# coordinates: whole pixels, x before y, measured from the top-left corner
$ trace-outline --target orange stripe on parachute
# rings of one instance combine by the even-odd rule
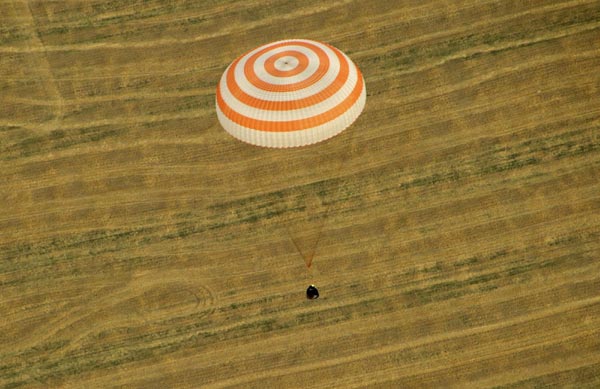
[[[364,88],[362,74],[357,70],[357,83],[348,97],[340,104],[327,111],[315,116],[301,119],[286,121],[269,121],[250,118],[231,109],[223,99],[221,94],[220,85],[218,85],[216,97],[218,106],[225,116],[234,122],[242,126],[260,131],[277,132],[287,132],[307,129],[319,126],[335,119],[351,108],[361,95]]]
[[[251,56],[246,62],[244,66],[244,73],[247,80],[253,85],[258,88],[266,91],[279,92],[286,92],[303,89],[315,83],[322,78],[329,68],[330,64],[329,58],[323,50],[317,46],[305,42],[295,41],[290,42],[284,42],[264,48]],[[315,53],[319,59],[319,66],[313,74],[305,80],[299,82],[282,85],[268,83],[260,79],[254,71],[254,64],[259,57],[266,52],[278,47],[291,45],[303,46]],[[233,72],[238,63],[244,56],[234,62],[235,65],[230,68],[230,71]]]
[[[254,97],[244,92],[239,86],[235,79],[235,69],[243,56],[237,59],[229,68],[226,74],[227,89],[239,101],[251,107],[276,111],[285,111],[303,108],[319,103],[334,95],[347,81],[349,74],[349,65],[347,60],[337,49],[333,49],[340,63],[340,70],[334,81],[324,89],[313,95],[308,97],[291,101],[270,101]],[[290,85],[278,85],[279,87],[288,88]],[[288,92],[293,89],[283,89],[282,92]]]

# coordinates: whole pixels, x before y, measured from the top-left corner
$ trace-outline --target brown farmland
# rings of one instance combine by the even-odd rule
[[[600,4],[597,0],[465,1],[204,1],[164,0],[110,1],[0,0],[0,387],[343,387],[600,387]],[[322,144],[291,150],[274,150],[248,146],[222,131],[214,111],[215,85],[233,58],[266,42],[287,38],[323,40],[346,52],[364,73],[368,97],[364,112],[350,129]],[[321,298],[306,301],[304,291],[310,282],[320,286]],[[301,254],[309,255],[318,239],[313,266],[308,271]]]

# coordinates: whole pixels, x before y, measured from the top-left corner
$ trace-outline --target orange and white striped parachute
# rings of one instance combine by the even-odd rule
[[[273,42],[259,47],[243,55],[230,64],[222,76],[216,92],[216,108],[218,119],[225,130],[233,136],[245,142],[259,146],[280,148],[302,146],[316,143],[337,135],[353,123],[363,110],[366,99],[366,89],[361,72],[345,54],[330,45],[310,40],[296,39]]]

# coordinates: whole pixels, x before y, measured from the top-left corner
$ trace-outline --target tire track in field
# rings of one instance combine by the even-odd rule
[[[406,100],[406,104],[417,102],[438,97],[468,89],[470,87],[495,80],[518,71],[522,71],[526,69],[535,69],[535,67],[553,63],[563,60],[584,59],[588,59],[597,58],[596,51],[578,54],[573,57],[567,57],[563,55],[548,56],[539,61],[529,62],[513,67],[506,67],[501,70],[489,72],[467,81],[442,88],[438,88],[433,92],[423,92],[417,95],[411,95],[411,98]],[[149,123],[190,118],[195,118],[204,115],[190,113],[192,114],[167,114],[143,117],[137,116],[139,120],[135,119],[123,120],[120,118],[97,122],[96,126],[135,123]],[[487,102],[468,109],[471,114],[484,112],[489,109]],[[62,127],[70,129],[81,129],[95,123],[86,122],[86,124],[73,124],[65,125]],[[87,152],[89,149],[79,147],[76,152],[78,154]],[[151,143],[146,141],[137,141],[136,144],[146,144]],[[506,103],[507,107],[515,104],[515,100]],[[27,124],[21,123],[10,123],[19,126],[27,126]],[[106,97],[102,96],[101,99],[113,100],[113,97]],[[56,156],[60,157],[65,154],[60,150]],[[520,99],[524,101],[529,100],[529,96]],[[120,99],[120,97],[115,97],[115,99]]]
[[[146,271],[134,276],[123,284],[112,284],[83,297],[69,309],[63,309],[61,315],[49,320],[43,325],[38,327],[25,338],[17,339],[12,348],[21,350],[20,354],[57,339],[69,339],[64,345],[50,352],[46,356],[53,359],[62,359],[74,353],[80,353],[86,341],[110,330],[126,327],[133,328],[149,328],[153,331],[163,330],[170,327],[168,319],[166,324],[159,324],[168,316],[171,321],[176,318],[193,314],[194,320],[204,320],[215,311],[216,298],[211,289],[203,283],[190,276],[196,272],[180,271]],[[163,304],[157,301],[167,299]],[[178,336],[186,337],[185,333]],[[157,341],[164,341],[163,337]]]
[[[137,92],[128,92],[124,93],[98,96],[78,97],[70,99],[66,98],[63,100],[64,105],[74,105],[90,103],[107,102],[118,100],[133,100],[156,99],[167,98],[190,97],[211,95],[215,95],[212,87],[199,89],[197,88],[171,92],[170,91],[158,92],[147,91]],[[58,104],[54,101],[37,100],[39,99],[15,97],[10,100],[16,103],[45,106],[53,106]]]
[[[397,184],[397,181],[390,181],[387,185],[383,187],[379,184],[378,187],[377,192],[370,192],[363,190],[360,191],[362,197],[366,196],[371,198],[371,202],[376,202],[378,198],[389,191],[394,189]],[[127,201],[125,200],[119,202],[123,205],[133,206],[141,204],[148,204],[153,202],[155,200],[146,200],[140,201]],[[191,189],[182,189],[178,191],[175,189],[168,192],[174,195],[181,196],[182,194],[189,193]],[[122,171],[126,171],[122,168],[107,170],[106,173],[112,177]],[[34,212],[36,213],[21,214],[22,216],[26,216],[30,218],[42,216],[48,212]],[[97,198],[101,199],[105,195],[101,193],[99,194],[84,197],[87,203],[91,199]],[[460,170],[458,173],[459,177],[464,178],[475,173],[469,173],[464,170]],[[182,198],[183,200],[187,199],[192,200],[196,197],[193,195]],[[70,210],[84,209],[87,207],[77,207],[75,208],[70,208]],[[15,218],[14,217],[7,219],[5,218],[0,220],[1,221],[15,220]],[[562,178],[553,180],[553,181],[560,182],[565,176],[559,176]],[[551,148],[552,142],[547,145],[544,145],[544,148]],[[108,207],[98,204],[99,209],[106,208]],[[168,193],[163,191],[153,192],[156,193]],[[339,200],[337,197],[332,200],[338,202]],[[520,151],[517,147],[515,150],[511,149],[511,151]],[[408,184],[405,186],[410,189],[411,185]],[[269,195],[264,195],[266,201]],[[196,193],[193,189],[191,193]],[[480,196],[479,199],[486,198]],[[371,185],[375,185],[374,181]],[[60,204],[65,204],[64,201]],[[433,181],[431,185],[435,184]]]
[[[211,70],[220,72],[226,65],[220,63],[215,65],[198,67],[199,66],[189,66],[182,70],[170,69],[166,71],[146,72],[135,72],[137,73],[128,72],[127,76],[131,79],[149,77],[157,76],[156,77],[188,75],[203,71]],[[76,76],[62,77],[58,76],[54,79],[58,82],[73,81],[100,80],[109,80],[121,77],[121,75],[108,74],[104,75],[96,75]],[[22,77],[7,77],[3,80],[14,81],[28,81],[30,78]],[[98,74],[103,69],[94,69],[96,74]]]
[[[354,54],[357,58],[364,56],[371,56],[383,50],[387,51],[412,45],[416,43],[425,43],[432,39],[441,38],[467,32],[473,29],[474,26],[488,26],[490,22],[486,21],[484,22],[476,22],[468,27],[462,27],[455,29],[425,34],[415,38],[405,41],[400,44],[376,49],[359,51]],[[559,10],[573,7],[582,3],[578,1],[573,1],[566,3],[562,3],[558,5],[551,5],[532,10],[527,10],[520,13],[509,15],[494,19],[500,22],[509,21],[515,18],[532,14],[542,13],[548,10]],[[131,77],[150,75],[174,74],[170,69],[168,73],[151,73],[129,74]],[[88,79],[105,78],[96,76],[77,78],[78,79]],[[57,78],[60,80],[66,80],[67,78]],[[104,76],[107,78],[111,78],[115,76]],[[465,54],[462,54],[457,57],[460,58]],[[120,44],[115,44],[118,48]],[[175,42],[181,42],[180,39]],[[76,79],[74,78],[68,78],[69,79]]]
[[[569,62],[575,60],[595,60],[600,59],[600,53],[596,50],[589,50],[591,51],[578,54],[559,54],[546,56],[539,60],[534,60],[525,62],[511,66],[506,66],[501,68],[491,69],[484,73],[477,74],[477,76],[460,82],[438,87],[434,89],[417,93],[413,93],[408,96],[399,96],[393,103],[382,101],[381,104],[393,106],[397,106],[399,103],[408,105],[427,100],[449,96],[455,93],[470,90],[474,88],[480,87],[484,84],[493,82],[512,75],[527,71],[534,71],[538,68],[548,65],[556,65],[562,62]],[[489,102],[485,101],[478,104],[473,104],[468,107],[469,114],[484,113],[490,110]],[[526,95],[505,103],[505,106],[514,105],[518,102],[530,100],[531,96]],[[413,71],[418,72],[431,69],[428,67]],[[495,108],[499,108],[504,105],[495,104]],[[403,75],[414,72],[402,72]],[[378,95],[372,95],[372,98],[376,98]],[[389,79],[387,76],[381,80]],[[456,112],[460,115],[464,112]]]
[[[509,74],[513,74],[517,71],[522,71],[544,65],[565,60],[574,60],[593,59],[598,57],[597,51],[592,51],[574,55],[562,54],[547,56],[540,60],[526,62],[522,64],[510,67],[506,67],[501,70],[492,70],[475,78],[456,84],[442,88],[438,88],[431,92],[422,92],[421,94],[413,95],[405,102],[408,104],[427,99],[438,97],[463,90],[487,82],[493,81]],[[191,113],[187,114],[167,114],[139,116],[123,120],[120,118],[100,121],[82,124],[73,123],[62,125],[66,129],[80,129],[90,126],[98,126],[152,123],[173,120],[195,118],[199,117],[198,114]],[[142,94],[133,93],[121,96],[117,95],[102,96],[89,98],[90,102],[111,101],[139,97],[144,98]],[[185,91],[180,92],[168,92],[151,94],[147,98],[195,96],[195,92]],[[27,127],[27,123],[3,123],[7,126],[16,126]],[[75,99],[71,101],[65,99],[64,104],[77,104],[79,100]],[[480,106],[482,112],[490,107],[485,104]],[[54,103],[46,103],[42,105],[54,105]],[[516,102],[512,101],[508,104],[513,104]]]
[[[79,328],[75,336],[71,330],[64,330],[69,336],[69,345],[61,349],[57,358],[63,358],[83,346],[82,340],[89,338],[91,334],[100,333],[115,327],[126,326],[136,327],[140,325],[140,320],[147,326],[156,326],[161,329],[169,328],[168,324],[157,324],[163,321],[172,321],[176,318],[192,314],[196,320],[204,320],[215,311],[215,294],[204,284],[190,277],[190,272],[174,271],[161,272],[144,271],[135,276],[118,296],[112,295],[102,299],[101,304],[94,301],[94,311],[83,315],[77,315],[77,321],[69,325]],[[125,312],[127,317],[132,312],[136,318],[126,317],[117,321],[97,320],[94,316],[105,312],[117,317]],[[42,339],[41,343],[47,342],[50,338],[63,337],[60,331],[56,331],[52,336]],[[158,341],[165,341],[163,337]]]
[[[500,329],[506,331],[507,326],[523,323],[527,323],[533,320],[538,320],[531,316],[545,317],[548,315],[556,315],[568,310],[579,308],[579,305],[570,307],[561,306],[560,310],[552,309],[552,312],[546,309],[543,314],[536,310],[533,314],[522,314],[517,320],[505,321],[494,319],[495,323],[491,325],[479,325],[470,328],[466,331],[452,331],[449,333],[457,335],[448,337],[446,334],[438,333],[432,336],[426,336],[425,338],[419,337],[419,341],[406,345],[406,342],[399,346],[397,343],[393,346],[389,347],[389,350],[385,350],[380,354],[393,353],[406,349],[408,351],[417,347],[423,347],[448,338],[451,340],[459,339],[465,336],[472,336],[485,334]],[[340,326],[335,327],[331,327],[329,323],[325,324],[321,323],[323,327],[322,333],[335,335],[325,339],[317,333],[313,336],[308,334],[308,332],[314,332],[314,328],[309,325],[291,327],[290,331],[297,332],[299,331],[307,333],[307,342],[311,343],[310,349],[316,355],[322,355],[318,352],[319,344],[324,345],[320,347],[326,348],[325,344],[337,343],[343,337],[352,337],[361,338],[358,333],[354,333],[355,329],[360,327],[364,331],[366,327],[359,323],[369,321],[376,321],[377,317],[384,318],[384,316],[380,316],[380,312],[376,311],[371,317],[365,318],[354,317],[351,321],[344,323],[340,323]],[[370,352],[370,355],[363,355],[362,357],[338,358],[333,358],[334,362],[325,355],[320,361],[314,361],[316,358],[311,358],[313,361],[310,366],[303,365],[292,368],[294,374],[300,371],[311,371],[309,370],[321,371],[329,365],[333,365],[337,366],[378,356],[379,352]],[[197,369],[207,372],[211,370],[210,377],[231,377],[226,367],[216,366],[210,367],[210,365],[203,368],[192,367],[183,361],[193,359],[197,360],[202,357],[195,355],[196,356],[186,357],[182,360],[180,360],[180,364],[187,367],[186,371],[199,379],[208,377],[204,375],[197,375],[200,373],[193,371]],[[267,372],[258,366],[265,366],[259,360],[255,364],[258,368],[258,374],[256,369],[251,369],[252,373],[243,376],[249,378],[248,381],[252,381],[257,377],[264,380],[272,375],[280,377],[282,375],[277,373],[280,370],[275,366]],[[247,348],[253,346],[243,346],[239,345],[236,355],[243,355],[236,359],[244,365],[250,366],[253,363],[243,363],[244,358],[248,361],[252,359],[267,357],[264,351],[255,356]],[[270,338],[279,347],[284,347],[282,342],[285,342],[285,337],[292,337],[291,332],[283,332],[280,336],[278,330],[275,333],[266,338],[259,339],[258,342],[262,342],[271,343]],[[340,353],[347,354],[359,355],[356,349],[365,350],[381,349],[379,343],[376,347],[360,347],[357,345],[351,346],[347,346],[340,350]],[[389,326],[388,332],[399,325],[396,321],[388,317],[387,319],[375,326],[378,331],[384,331]],[[223,338],[219,337],[218,333],[229,333],[232,327],[217,327],[217,339],[212,341],[224,341],[230,337]],[[292,316],[289,310],[280,313],[279,318],[285,320],[289,321]],[[289,328],[284,323],[283,328],[277,318],[273,324],[273,329]],[[193,366],[202,365],[208,363],[213,359],[208,356],[204,363],[199,362],[192,363]],[[357,303],[353,306],[365,306],[354,300],[350,302],[347,301],[339,303],[346,305],[350,303]],[[233,382],[241,381],[236,378],[232,380],[225,380],[225,385],[233,384]],[[251,323],[246,325],[232,328],[241,330],[251,325]],[[223,352],[223,350],[209,348],[212,353]],[[270,347],[266,345],[260,349],[270,350]],[[247,370],[242,368],[241,370],[237,369],[236,374]],[[396,301],[398,299],[393,296],[386,296]],[[329,349],[324,355],[332,354]],[[290,352],[289,348],[284,348],[285,352]],[[497,305],[495,301],[491,306],[496,307]],[[414,311],[416,316],[420,313],[418,311]],[[288,371],[284,368],[286,372],[282,374],[288,375]],[[597,303],[599,299],[595,298],[595,302],[591,303]],[[352,352],[348,347],[350,347],[356,351]],[[260,324],[260,322],[253,321],[252,323]],[[439,320],[445,320],[440,315]],[[279,342],[275,339],[282,337]],[[267,354],[275,351],[266,351]],[[333,334],[333,328],[337,328]],[[304,311],[311,311],[309,308]],[[257,331],[262,331],[259,327]],[[239,337],[244,335],[237,334]],[[590,305],[589,299],[586,299]],[[231,335],[237,335],[233,332]],[[349,330],[347,333],[345,329]],[[355,330],[359,332],[362,330]],[[263,332],[267,330],[263,329]]]
[[[437,61],[424,65],[411,68],[407,70],[394,72],[393,75],[403,75],[416,73],[435,68],[451,61],[464,59],[478,55],[496,53],[507,50],[529,46],[536,44],[557,40],[567,37],[589,32],[600,30],[600,22],[581,26],[573,27],[564,31],[540,36],[533,39],[523,39],[514,41],[501,45],[495,46],[485,49],[474,47],[443,58]]]
[[[470,31],[477,31],[489,26],[505,24],[521,17],[532,15],[542,15],[549,11],[559,11],[577,7],[582,5],[582,1],[577,0],[557,4],[553,4],[531,9],[527,9],[521,12],[517,13],[480,21],[476,21],[465,26],[428,33],[417,37],[404,40],[400,43],[389,45],[382,47],[372,48],[355,52],[353,55],[360,62],[359,58],[366,58],[375,56],[382,52],[388,52],[402,48],[406,48],[416,44],[424,44],[432,40],[465,34]],[[596,0],[587,1],[588,4],[593,4]],[[389,16],[384,18],[389,20]]]
[[[433,388],[448,384],[447,377],[452,376],[455,381],[452,387],[464,387],[473,385],[467,377],[476,372],[486,371],[489,376],[502,369],[502,364],[510,364],[519,359],[523,358],[523,364],[529,362],[530,356],[551,350],[557,353],[561,351],[566,344],[590,343],[600,333],[596,330],[586,330],[574,335],[564,336],[560,338],[553,337],[533,344],[515,346],[511,345],[510,349],[491,352],[483,352],[478,357],[466,356],[463,362],[451,362],[442,356],[438,367],[430,367],[431,363],[413,363],[404,373],[397,370],[378,371],[373,374],[366,374],[368,381],[362,385],[390,385],[390,387],[413,387],[419,382],[427,381]],[[561,361],[561,367],[569,366],[569,368],[596,365],[600,358],[584,359],[565,356],[565,360]],[[496,375],[493,380],[487,380],[487,385],[478,384],[472,387],[499,387],[500,380]],[[557,368],[549,362],[544,370],[554,372]],[[537,367],[535,363],[531,363],[524,368],[515,370],[527,370],[527,368]],[[513,379],[519,373],[513,370]],[[356,387],[349,383],[349,387]],[[526,376],[530,375],[526,372]]]
[[[63,123],[60,127],[61,130],[70,130],[85,129],[91,127],[114,126],[118,126],[142,124],[149,124],[188,119],[195,119],[207,116],[207,112],[211,112],[212,106],[211,109],[206,108],[195,112],[172,114],[167,113],[163,114],[149,115],[138,115],[131,118],[122,117],[115,119],[103,119],[95,120],[85,123]],[[32,130],[38,130],[43,129],[47,131],[55,130],[55,126],[43,125],[42,126],[24,122],[0,121],[0,126],[11,127],[17,127]]]
[[[427,4],[382,15],[389,24],[361,43],[339,38],[361,36],[355,22],[373,10],[355,0],[328,14],[315,11],[315,17],[348,17],[348,24],[303,29],[304,19],[284,30],[327,35],[350,46],[415,48],[418,52],[409,68],[394,68],[397,57],[375,64],[365,57],[365,70],[376,78],[366,119],[356,127],[362,140],[346,172],[325,174],[339,178],[302,186],[307,192],[322,190],[344,209],[332,216],[336,227],[327,228],[321,269],[329,269],[321,300],[307,304],[295,283],[276,219],[266,217],[288,199],[272,202],[275,189],[263,180],[247,191],[234,178],[276,166],[223,140],[207,113],[201,118],[137,128],[103,142],[82,144],[68,149],[54,149],[56,140],[43,141],[24,150],[43,148],[37,155],[22,155],[3,163],[9,199],[17,206],[2,212],[0,223],[10,228],[0,253],[11,255],[2,279],[14,282],[8,288],[11,318],[34,325],[47,317],[58,327],[35,333],[44,339],[22,353],[24,363],[0,362],[0,375],[47,386],[169,386],[203,382],[248,384],[300,382],[349,386],[358,382],[379,383],[394,377],[417,386],[447,378],[450,385],[491,363],[496,372],[525,372],[518,377],[535,377],[527,355],[532,353],[547,361],[561,356],[560,344],[581,344],[581,358],[595,359],[597,315],[587,321],[586,315],[597,313],[598,264],[595,258],[598,224],[593,217],[599,206],[594,173],[598,166],[597,117],[592,70],[598,62],[594,52],[598,21],[580,17],[596,3],[568,1],[522,11],[527,5],[497,1]],[[118,120],[103,103],[114,102],[120,117],[124,99],[142,94],[118,95],[124,83],[97,77],[104,83],[81,83],[105,94],[87,97],[89,118]],[[168,147],[149,147],[194,122],[203,122],[199,137],[173,143],[195,145],[178,154]],[[150,92],[174,85],[185,87],[185,79],[163,77],[138,84]],[[91,280],[80,297],[53,285],[53,278],[82,285]],[[149,270],[109,281],[114,289],[100,289],[109,282],[87,277],[102,268],[105,279],[136,269]],[[110,215],[111,227],[96,235],[79,232],[97,226],[96,218]],[[515,351],[495,354],[490,339],[500,334]],[[198,30],[168,26],[163,36],[197,37]],[[122,59],[122,53],[88,49],[71,54]],[[39,39],[80,39],[73,31],[48,36],[38,24]],[[440,369],[445,357],[431,352],[448,346],[453,354],[449,370]],[[536,43],[530,40],[570,32],[582,27],[581,34]],[[557,314],[532,324],[525,316],[555,309]],[[272,29],[248,30],[247,41],[269,37]],[[154,180],[140,167],[141,156],[146,167],[164,166]],[[91,69],[70,67],[54,70],[65,76]],[[209,10],[238,17],[236,9],[220,6]],[[549,86],[539,97],[535,87],[545,76]],[[73,125],[84,124],[87,112],[71,116]],[[300,169],[297,173],[305,183],[317,175]],[[100,73],[124,68],[99,62]],[[28,131],[17,129],[6,136],[11,142]],[[76,18],[81,14],[65,7],[60,16]],[[219,230],[202,231],[221,215]],[[501,327],[518,316],[525,321],[514,327]],[[477,40],[500,32],[488,46]],[[235,53],[206,49],[220,58]],[[557,372],[565,367],[548,364],[545,372]],[[223,173],[228,183],[213,179],[220,168]],[[332,195],[341,179],[345,193]],[[441,35],[428,41],[418,32]],[[121,40],[130,29],[107,39]],[[240,267],[236,255],[251,260]],[[146,38],[144,30],[135,30],[134,37]],[[469,99],[484,88],[483,99]],[[102,33],[120,24],[113,19]],[[26,296],[18,295],[21,277]],[[267,293],[256,297],[256,284]],[[55,78],[62,92],[70,88]],[[428,84],[429,79],[443,81],[440,86]],[[391,67],[387,77],[380,76],[384,67]],[[95,145],[110,153],[93,153]],[[258,263],[275,268],[255,270]],[[199,160],[187,152],[205,154]],[[498,5],[499,19],[490,12]],[[569,367],[582,365],[569,358]],[[137,235],[135,226],[148,228]],[[152,3],[144,11],[162,7]],[[478,11],[486,16],[473,21]],[[562,331],[555,323],[568,323]],[[429,32],[423,26],[433,19]],[[165,261],[153,260],[158,252]]]
[[[73,374],[72,369],[88,371],[90,363],[106,367],[122,363],[124,354],[127,362],[132,355],[137,359],[146,359],[148,351],[168,345],[161,355],[168,355],[171,347],[187,340],[215,310],[215,295],[207,285],[190,278],[190,274],[198,275],[197,272],[168,271],[164,273],[143,272],[137,275],[133,285],[127,285],[117,293],[110,293],[98,300],[88,301],[96,306],[89,312],[72,312],[66,318],[64,314],[58,329],[48,326],[51,333],[37,337],[29,348],[18,345],[21,350],[15,355],[25,361],[26,365],[18,372],[44,384],[54,377],[69,376]],[[171,301],[166,307],[153,299],[169,300],[176,294],[188,301]],[[32,360],[33,350],[42,350],[48,349],[42,360]],[[68,339],[55,346],[51,343],[51,339]],[[178,318],[185,318],[183,322]]]
[[[91,24],[96,27],[101,27],[105,26],[104,22],[118,23],[119,22],[133,22],[131,27],[148,26],[158,26],[178,22],[189,21],[196,22],[207,18],[227,15],[228,10],[231,9],[238,13],[245,13],[252,10],[252,7],[256,8],[256,3],[251,3],[238,1],[234,2],[229,1],[229,4],[218,4],[211,8],[201,6],[201,13],[190,13],[188,9],[170,9],[165,12],[172,11],[183,13],[186,16],[168,17],[164,17],[167,13],[154,15],[150,15],[157,18],[151,21],[142,19],[148,16],[136,8],[129,11],[121,11],[101,13],[88,21],[84,23],[80,22],[81,17],[74,17],[75,21],[61,21],[48,23],[50,26],[57,25],[61,27],[87,27]],[[287,14],[288,18],[295,18],[299,16],[311,15],[317,12],[321,12],[329,8],[321,6],[319,2],[315,2],[320,6],[305,7],[309,10],[299,10],[291,12]],[[133,16],[139,17],[137,19],[121,20]],[[93,6],[88,12],[93,12]],[[156,9],[150,9],[151,13]],[[95,21],[98,25],[93,25]]]
[[[231,332],[231,336],[236,334],[231,331],[242,331],[243,334],[242,329],[247,328],[254,328],[254,325],[258,323],[259,324],[264,322],[259,320],[260,318],[255,319],[251,316],[241,322],[238,321],[232,325],[224,326],[212,327],[211,330],[217,330],[217,337],[219,333],[226,333],[226,334]],[[284,317],[289,317],[290,312],[293,312],[288,309],[284,313]]]
[[[409,103],[419,101],[424,99],[437,97],[473,88],[487,82],[496,80],[519,71],[531,70],[544,65],[549,65],[564,61],[579,61],[599,58],[600,54],[597,50],[591,49],[588,51],[575,54],[569,53],[563,53],[545,56],[540,59],[536,59],[501,68],[487,69],[487,73],[480,73],[473,78],[416,94],[412,94],[402,101]],[[214,94],[213,88],[203,88],[172,92],[153,92],[149,91],[74,98],[75,99],[65,99],[61,102],[49,101],[27,98],[12,98],[13,102],[43,106],[55,106],[61,103],[65,105],[75,105],[85,103],[107,102],[121,100],[137,100],[202,96]],[[405,75],[420,72],[431,69],[457,59],[463,59],[471,54],[464,52],[458,54],[439,63],[415,68],[408,71],[386,72],[385,76],[371,76],[368,81],[373,82],[390,78],[394,75]],[[487,51],[476,51],[477,54],[485,54],[505,49],[493,47]],[[534,43],[547,42],[546,38]],[[511,45],[506,47],[512,48],[519,47]],[[391,104],[397,105],[399,101],[395,101]],[[565,37],[561,36],[555,39]]]
[[[338,7],[342,4],[346,4],[352,2],[352,0],[329,1],[328,6],[318,7],[316,11],[312,10],[306,11],[302,10],[274,18],[272,18],[267,21],[261,20],[250,22],[245,25],[234,24],[224,28],[215,33],[198,35],[192,38],[172,39],[167,38],[141,42],[97,43],[92,43],[72,44],[53,46],[31,47],[26,49],[19,47],[0,47],[0,53],[24,53],[47,52],[80,51],[88,51],[102,49],[120,49],[143,48],[154,48],[158,46],[168,46],[201,42],[213,38],[239,34],[243,31],[259,27],[273,24],[278,20],[288,20],[296,18],[303,15],[309,15],[326,11],[326,10]]]
[[[326,368],[358,361],[386,354],[397,353],[409,349],[444,341],[452,340],[505,328],[561,314],[570,311],[600,304],[600,297],[593,297],[564,304],[519,317],[484,326],[455,331],[423,337],[413,341],[408,341],[401,344],[382,346],[370,351],[364,351],[358,354],[306,363],[299,366],[283,368],[267,371],[254,372],[250,374],[241,375],[213,383],[213,387],[218,388],[247,384],[261,380]]]
[[[26,24],[30,25],[32,31],[29,49],[31,49],[30,53],[39,53],[38,57],[41,63],[40,69],[44,74],[40,78],[44,80],[45,90],[50,93],[50,97],[54,102],[54,117],[51,122],[36,126],[37,130],[41,127],[47,130],[55,130],[59,128],[64,114],[64,101],[55,78],[55,76],[47,55],[47,49],[40,38],[36,20],[31,7],[30,0],[21,0],[25,11],[23,14],[27,22]]]
[[[438,290],[443,282],[431,271],[437,271],[433,268],[424,268],[416,272],[421,273],[418,280],[410,280],[415,277],[415,271],[409,270],[405,271],[400,278],[391,273],[385,275],[384,279],[373,280],[376,289],[356,297],[348,287],[342,288],[345,292],[338,296],[338,302],[332,301],[320,306],[319,310],[308,308],[301,304],[293,307],[286,306],[285,315],[273,315],[284,320],[294,313],[297,317],[296,324],[305,326],[319,323],[323,325],[335,322],[348,320],[352,315],[346,316],[349,312],[359,307],[369,307],[370,314],[380,314],[390,309],[397,310],[397,306],[381,310],[384,306],[375,302],[385,303],[391,300],[399,302],[401,308],[419,307],[435,302],[440,302],[439,299],[423,301],[419,304],[412,304],[408,297],[422,290]],[[509,279],[518,273],[533,272],[534,266],[516,265],[508,259],[523,255],[523,251],[510,252],[508,258],[500,260],[494,255],[489,256],[487,266],[491,268],[469,273],[471,278],[465,280],[463,275],[453,273],[452,278],[446,279],[449,283],[459,288],[464,288],[499,279]],[[277,306],[270,306],[275,303],[284,303],[291,296],[280,295],[256,298],[253,291],[249,290],[241,296],[250,296],[249,300],[234,304],[229,307],[222,307],[218,310],[224,312],[249,309],[253,312],[256,307],[267,304],[271,307],[269,312],[274,313],[280,312]],[[263,311],[259,316],[255,311],[253,315],[244,315],[244,322],[255,322],[266,315]],[[561,284],[552,284],[552,288],[564,287],[571,285],[569,281]],[[275,328],[288,328],[284,323],[274,323]],[[223,326],[219,332],[223,332],[232,326]],[[490,270],[494,271],[500,268],[499,273],[490,273]],[[577,265],[573,263],[569,263],[571,269]],[[561,256],[557,261],[566,261]],[[420,276],[429,276],[426,280]],[[541,267],[550,266],[542,263]],[[498,277],[488,277],[492,274]],[[591,289],[581,289],[587,292]],[[351,295],[351,300],[346,298]],[[457,298],[455,296],[445,298]],[[446,291],[440,290],[442,294]]]

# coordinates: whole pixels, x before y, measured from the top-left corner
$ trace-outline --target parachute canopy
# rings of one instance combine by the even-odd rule
[[[330,45],[310,40],[295,39],[273,42],[256,48],[233,61],[225,71],[217,87],[216,96],[216,108],[218,119],[225,130],[233,136],[245,142],[259,146],[280,148],[302,146],[316,143],[337,135],[353,123],[363,110],[366,99],[366,89],[361,72],[345,54]]]

